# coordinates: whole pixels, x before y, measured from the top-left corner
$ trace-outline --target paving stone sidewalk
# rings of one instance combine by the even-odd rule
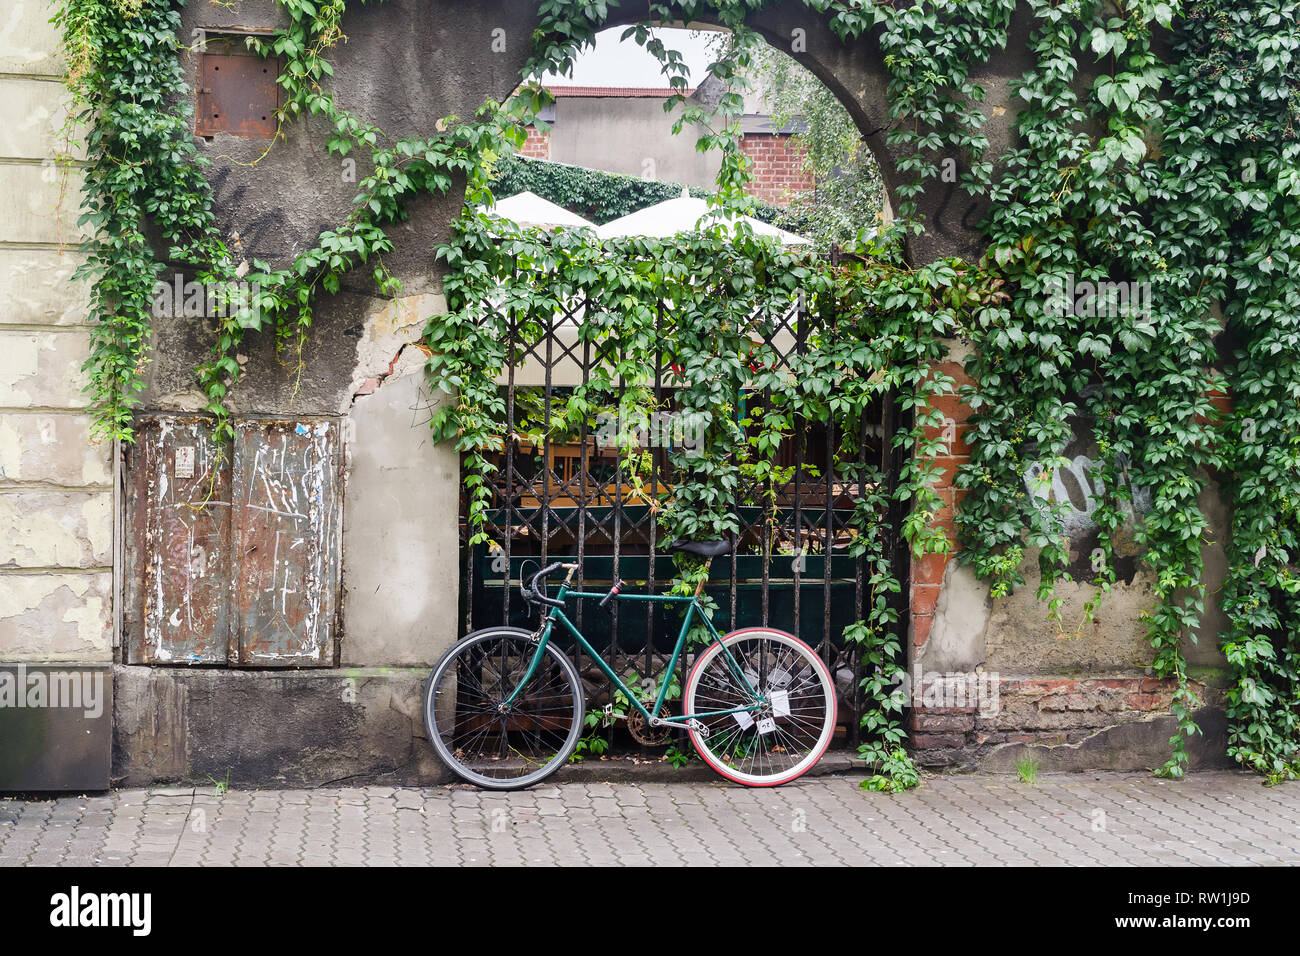
[[[775,790],[747,789],[714,782],[556,783],[513,794],[488,793],[466,787],[232,791],[217,796],[210,788],[123,790],[104,795],[38,800],[0,799],[0,865],[421,865],[926,864],[1173,865],[1300,864],[1300,784],[1264,788],[1257,776],[1232,772],[1205,772],[1176,783],[1138,774],[1048,775],[1031,787],[1006,776],[974,775],[927,777],[919,790],[899,796],[861,792],[862,773],[808,778]]]

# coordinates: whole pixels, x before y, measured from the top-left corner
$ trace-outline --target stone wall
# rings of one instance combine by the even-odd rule
[[[114,509],[112,445],[91,443],[83,366],[89,351],[86,289],[70,279],[78,264],[80,169],[57,167],[55,157],[69,151],[79,159],[77,130],[70,126],[57,29],[48,22],[54,7],[46,0],[10,0],[0,22],[0,303],[0,509],[0,683],[8,681],[8,691],[0,690],[0,789],[104,788],[108,783],[112,711],[110,663],[113,651]],[[95,708],[64,699],[72,689],[94,693]]]
[[[113,507],[111,445],[91,445],[82,367],[89,353],[85,287],[69,280],[78,263],[79,172],[62,177],[54,164],[68,110],[56,28],[48,22],[54,8],[45,0],[17,0],[7,6],[0,41],[0,300],[6,305],[0,312],[0,662],[108,662],[112,651]]]

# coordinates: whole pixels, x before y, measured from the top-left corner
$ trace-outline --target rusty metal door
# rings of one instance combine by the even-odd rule
[[[135,557],[137,572],[127,577],[127,618],[135,618],[130,625],[129,664],[224,664],[228,659],[230,636],[229,601],[230,469],[217,464],[218,450],[211,440],[210,428],[200,419],[163,418],[142,420],[137,426],[128,494],[130,525],[128,552]]]
[[[220,454],[206,422],[196,418],[157,417],[140,420],[129,459],[126,624],[127,663],[268,666],[332,666],[335,662],[335,616],[338,602],[342,505],[341,458],[337,424],[330,420],[238,421],[235,441]]]
[[[334,664],[333,625],[337,599],[341,518],[337,430],[329,421],[283,421],[275,422],[241,422],[236,425],[233,486],[234,630],[238,664],[319,666]]]

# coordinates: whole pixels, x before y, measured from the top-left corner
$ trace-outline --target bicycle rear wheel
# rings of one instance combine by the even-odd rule
[[[696,716],[708,734],[693,729],[688,733],[696,750],[709,766],[724,777],[749,786],[773,786],[792,781],[814,766],[824,753],[834,734],[837,711],[836,693],[829,669],[810,647],[791,634],[767,628],[747,628],[730,633],[702,653],[689,674],[685,689],[685,712],[696,715],[745,707],[756,702],[750,687],[766,702],[752,712]],[[743,682],[735,672],[735,666],[744,674]]]
[[[429,739],[443,762],[462,779],[488,789],[503,790],[522,789],[544,780],[565,764],[576,746],[583,725],[584,701],[580,679],[568,658],[550,643],[532,678],[507,708],[505,701],[523,679],[538,649],[530,631],[500,626],[471,633],[447,651],[434,668],[426,685],[424,713]]]

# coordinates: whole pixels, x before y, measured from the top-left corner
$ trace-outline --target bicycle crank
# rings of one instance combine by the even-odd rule
[[[627,714],[626,721],[627,728],[634,740],[643,745],[652,747],[665,746],[671,742],[671,731],[674,724],[664,721],[656,714],[650,722],[637,710],[633,709]],[[659,712],[664,712],[662,707]]]

